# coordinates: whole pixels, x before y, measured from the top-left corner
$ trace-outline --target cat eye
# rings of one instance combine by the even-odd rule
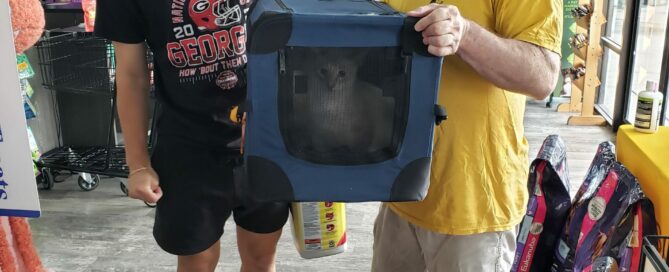
[[[346,72],[342,70],[343,71],[339,71],[338,76],[341,77],[345,77],[346,76]]]

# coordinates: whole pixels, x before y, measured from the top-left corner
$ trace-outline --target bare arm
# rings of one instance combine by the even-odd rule
[[[151,203],[157,202],[162,196],[162,192],[159,186],[158,176],[151,167],[147,144],[148,116],[148,104],[149,76],[145,53],[145,46],[141,44],[127,44],[114,42],[117,68],[116,72],[117,100],[117,108],[124,137],[127,163],[131,172],[128,178],[129,196]]]
[[[148,109],[148,101],[149,79],[147,64],[145,58],[145,48],[143,44],[125,44],[114,42],[116,54],[117,70],[116,76],[117,92],[117,108],[124,137],[126,148],[127,163],[131,171],[145,167],[150,167],[147,143],[148,117],[147,113]]]
[[[557,83],[560,62],[559,55],[547,49],[526,42],[510,39],[504,39],[490,32],[473,22],[469,22],[467,31],[463,36],[457,55],[459,56],[485,78],[501,88],[520,93],[538,99],[542,99],[548,96],[554,89]]]
[[[560,60],[558,54],[547,49],[518,40],[502,38],[461,16],[456,6],[432,4],[407,13],[411,16],[423,17],[416,25],[416,30],[423,33],[424,43],[428,45],[428,49],[433,55],[444,56],[455,54],[459,56],[485,78],[500,88],[530,96],[535,98],[542,99],[549,95],[556,85],[559,71]]]

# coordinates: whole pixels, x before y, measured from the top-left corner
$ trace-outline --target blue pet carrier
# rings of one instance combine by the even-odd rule
[[[436,102],[442,59],[429,54],[419,34],[413,28],[418,19],[407,17],[384,4],[373,1],[353,0],[258,0],[252,9],[249,19],[249,34],[247,124],[245,151],[246,171],[246,190],[257,199],[280,201],[331,201],[350,202],[373,201],[418,201],[424,198],[428,188],[434,126],[447,117]]]

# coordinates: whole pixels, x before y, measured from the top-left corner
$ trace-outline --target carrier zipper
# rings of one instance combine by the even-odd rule
[[[291,13],[294,11],[286,5],[282,0],[275,0],[275,1],[279,7],[283,9],[283,10]]]
[[[279,57],[279,71],[280,75],[284,75],[286,72],[285,58],[285,54],[283,49],[282,49],[278,51]]]

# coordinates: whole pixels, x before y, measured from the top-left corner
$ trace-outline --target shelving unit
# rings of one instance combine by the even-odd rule
[[[571,70],[572,82],[571,98],[569,103],[560,104],[557,109],[560,112],[567,112],[580,113],[577,115],[571,116],[568,121],[569,125],[585,126],[596,125],[605,125],[607,121],[601,116],[595,114],[595,102],[598,88],[601,84],[598,75],[600,58],[601,58],[603,50],[600,43],[602,26],[606,21],[603,11],[604,4],[602,0],[579,0],[579,8],[574,10],[577,24],[576,32],[572,38],[573,40],[581,38],[581,46],[574,46],[574,65]]]

